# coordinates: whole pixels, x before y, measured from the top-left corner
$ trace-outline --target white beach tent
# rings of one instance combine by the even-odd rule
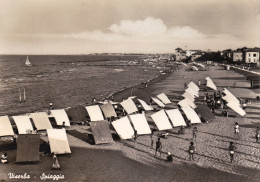
[[[164,108],[165,106],[159,99],[152,97],[151,97],[154,102],[161,107]]]
[[[13,118],[18,130],[18,133],[21,134],[27,134],[27,130],[33,131],[33,127],[29,117],[26,115],[22,115],[24,116],[12,116],[12,118]]]
[[[161,130],[165,130],[172,129],[172,127],[168,118],[164,110],[163,109],[151,115],[151,117],[155,123],[158,129]]]
[[[71,152],[65,129],[47,129],[48,140],[49,140],[50,145],[51,153],[58,154],[62,154],[71,153]]]
[[[186,107],[181,109],[183,110],[183,111],[187,117],[191,122],[192,124],[197,123],[201,123],[201,121],[199,117],[195,111],[191,108],[190,107]]]
[[[102,112],[99,106],[97,105],[93,105],[91,106],[87,106],[85,107],[90,117],[90,120],[93,121],[103,121],[104,119]]]
[[[145,110],[148,111],[154,110],[152,107],[147,104],[146,103],[146,102],[140,99],[137,99]]]
[[[196,97],[199,97],[199,94],[197,90],[196,92],[193,88],[189,87],[185,90],[185,91]]]
[[[139,135],[146,134],[150,134],[151,132],[151,131],[145,116],[144,114],[132,114],[134,115],[129,115],[132,123],[134,127]]]
[[[216,86],[210,77],[207,77],[205,78],[207,82],[206,81],[206,86],[214,90],[217,90],[217,87]]]
[[[196,96],[191,95],[189,92],[185,92],[182,96],[187,99],[191,100],[193,103],[195,100],[194,96],[195,97]]]
[[[232,102],[230,101],[237,102],[240,106],[240,101],[229,91],[225,88],[224,88],[222,92],[227,95],[223,97],[224,101],[226,99],[227,102]]]
[[[189,107],[190,107],[194,109],[196,108],[196,105],[190,100],[186,98],[178,102],[178,106],[179,104],[182,108]]]
[[[242,116],[244,116],[246,113],[239,105],[238,106],[236,102],[228,102],[227,105],[229,107],[237,113]]]
[[[36,128],[38,129],[36,130],[41,130],[52,129],[52,126],[48,117],[46,113],[44,112],[39,112],[35,113],[31,113],[30,116],[32,119],[34,123]]]
[[[131,98],[127,98],[129,99],[123,101],[123,102],[120,103],[126,112],[129,114],[133,113],[138,111],[138,110],[135,104]]]
[[[187,86],[192,88],[192,89],[198,93],[200,89],[199,88],[195,83],[191,81]]]
[[[134,134],[134,131],[127,116],[125,117],[124,117],[118,120],[112,122],[112,124],[117,133],[121,139],[129,139],[133,138]]]
[[[156,96],[165,104],[170,104],[171,102],[167,96],[163,93],[160,94]]]
[[[0,116],[0,137],[5,136],[10,136],[14,135],[14,130],[13,132],[12,126],[8,117],[9,116]]]
[[[62,122],[65,122],[65,126],[70,126],[70,122],[68,117],[67,114],[64,109],[58,109],[56,110],[51,110],[51,112],[54,117],[57,124],[57,125],[61,125],[60,126],[64,123]]]
[[[166,110],[166,112],[170,119],[174,127],[182,126],[186,126],[186,123],[181,113],[178,109],[173,109],[169,110]]]

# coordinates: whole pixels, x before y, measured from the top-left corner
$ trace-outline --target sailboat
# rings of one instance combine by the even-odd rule
[[[27,101],[26,100],[25,87],[24,89],[24,97],[23,102]]]
[[[28,66],[32,66],[29,60],[28,55],[25,61],[25,65]]]
[[[19,89],[19,102],[21,103],[22,102],[22,98],[20,88]]]

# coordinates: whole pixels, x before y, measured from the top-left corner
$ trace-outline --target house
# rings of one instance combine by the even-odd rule
[[[243,52],[241,51],[233,51],[233,62],[242,62],[243,60]]]
[[[202,53],[195,53],[191,55],[191,60],[192,62],[196,60],[198,58],[202,56]]]
[[[259,66],[259,49],[255,48],[251,49],[247,49],[245,52],[245,56],[244,59],[245,63],[250,64],[257,64],[255,65]]]
[[[175,51],[175,59],[176,61],[180,61],[186,59],[187,58],[186,55],[186,51],[185,51],[180,48],[176,48]]]

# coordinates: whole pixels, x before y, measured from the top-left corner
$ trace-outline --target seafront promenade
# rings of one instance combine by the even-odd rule
[[[29,165],[15,164],[15,150],[8,151],[9,159],[11,163],[0,168],[0,180],[7,180],[7,173],[12,172],[22,174],[26,172],[38,177],[44,172],[52,174],[65,174],[65,180],[90,181],[217,181],[234,181],[238,182],[251,181],[259,181],[260,177],[260,144],[255,143],[254,134],[256,126],[260,126],[260,102],[255,100],[258,90],[254,90],[250,89],[250,83],[241,75],[231,70],[225,70],[220,66],[215,66],[209,71],[201,71],[197,72],[188,70],[189,66],[185,67],[184,65],[180,71],[171,73],[153,82],[149,83],[147,88],[143,88],[138,86],[116,93],[114,96],[115,101],[121,101],[122,97],[126,98],[133,94],[149,103],[149,98],[163,92],[171,99],[173,103],[166,107],[173,108],[177,108],[177,104],[184,90],[184,83],[191,80],[196,83],[200,80],[204,85],[206,76],[210,76],[220,91],[224,88],[228,88],[237,98],[246,98],[252,100],[246,109],[247,114],[242,118],[230,110],[231,117],[227,118],[220,115],[220,111],[216,111],[216,119],[207,124],[198,124],[198,137],[195,143],[196,151],[194,163],[189,161],[187,150],[192,137],[192,128],[186,130],[185,135],[177,135],[178,127],[168,131],[169,135],[167,139],[162,139],[163,149],[163,153],[161,157],[154,157],[155,149],[150,148],[151,139],[149,135],[139,136],[136,143],[131,140],[120,140],[115,138],[115,142],[111,144],[101,145],[92,145],[88,143],[88,134],[90,131],[88,126],[75,125],[70,127],[67,132],[72,154],[69,156],[59,156],[61,171],[55,171],[51,170],[52,160],[50,156],[41,156],[41,162]],[[234,164],[229,162],[229,152],[227,149],[230,141],[234,142],[237,148]],[[241,140],[235,139],[233,131],[235,121],[239,123],[240,127]],[[204,90],[204,86],[201,86],[200,97],[194,103],[198,105],[201,104],[203,95],[207,92],[212,96],[213,92]],[[175,158],[172,164],[165,161],[166,153],[171,152]],[[147,112],[146,117],[149,122],[151,129],[153,126],[150,116],[153,112]],[[159,131],[154,134],[157,136],[164,132]]]

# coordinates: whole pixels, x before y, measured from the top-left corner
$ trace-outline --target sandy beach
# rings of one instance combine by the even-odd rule
[[[260,126],[260,103],[255,100],[256,96],[259,96],[259,89],[252,90],[249,83],[244,76],[234,72],[225,70],[220,66],[213,66],[210,71],[203,71],[195,72],[187,70],[190,66],[185,67],[184,65],[180,71],[167,74],[154,80],[148,84],[148,88],[143,88],[139,86],[134,87],[134,95],[148,102],[150,97],[164,92],[173,102],[166,108],[177,108],[177,104],[184,89],[184,82],[191,80],[197,83],[200,79],[204,85],[205,77],[210,76],[217,86],[219,91],[226,88],[236,96],[240,98],[246,98],[252,100],[246,109],[247,114],[242,117],[228,109],[231,116],[227,118],[220,115],[220,111],[216,110],[216,119],[206,124],[200,124],[196,125],[198,129],[198,136],[195,144],[196,150],[195,161],[190,161],[187,152],[192,136],[192,128],[186,129],[185,135],[177,135],[178,128],[166,131],[158,131],[154,134],[157,136],[164,132],[169,132],[168,139],[162,139],[163,148],[161,157],[154,156],[155,150],[150,148],[150,135],[139,136],[136,143],[131,140],[120,140],[114,135],[114,142],[110,144],[100,145],[91,145],[88,140],[89,127],[77,125],[69,127],[67,132],[72,154],[58,156],[61,167],[61,171],[54,171],[51,169],[52,159],[50,156],[40,156],[40,162],[31,164],[15,164],[16,149],[10,150],[9,142],[1,140],[1,145],[8,154],[10,163],[7,165],[0,164],[0,181],[11,181],[8,177],[8,173],[22,174],[26,173],[31,175],[30,181],[40,181],[40,177],[42,173],[49,174],[61,174],[65,176],[65,179],[59,181],[176,181],[180,182],[185,181],[218,182],[222,181],[249,182],[260,181],[260,144],[255,142],[254,137],[256,126]],[[235,155],[235,162],[230,164],[228,147],[230,140],[234,142],[237,148]],[[127,98],[132,92],[133,87],[119,92],[114,95],[115,101],[121,101],[123,97]],[[240,139],[234,137],[233,128],[236,121],[240,126]],[[202,98],[205,93],[204,86],[201,86],[200,97],[194,102],[198,105],[202,103]],[[165,160],[167,152],[171,152],[174,156],[174,160],[171,164]],[[154,125],[150,117],[153,112],[147,112],[146,117],[152,129]],[[211,96],[214,91],[207,91]]]

